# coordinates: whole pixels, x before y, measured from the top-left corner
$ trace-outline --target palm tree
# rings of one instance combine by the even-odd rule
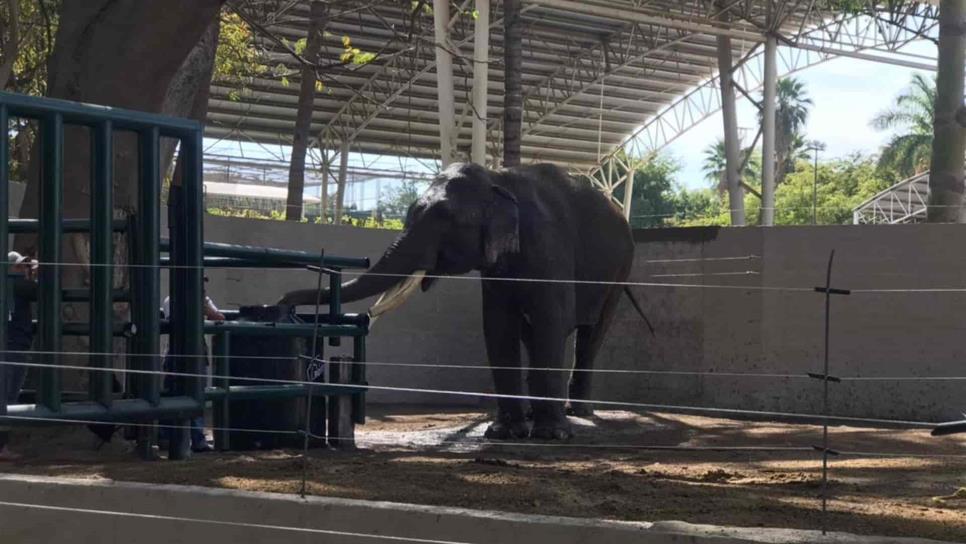
[[[916,73],[912,79],[911,86],[897,97],[892,108],[879,113],[872,119],[871,124],[877,130],[897,130],[901,132],[892,137],[882,150],[878,165],[883,168],[892,168],[903,177],[909,177],[928,169],[932,150],[934,107],[936,95],[935,79],[930,80]]]
[[[776,89],[775,151],[776,157],[775,180],[776,187],[783,182],[788,172],[793,170],[796,156],[796,143],[800,149],[803,140],[801,132],[807,121],[813,101],[808,96],[803,82],[795,78],[783,78],[778,81]]]
[[[725,178],[726,163],[725,145],[723,139],[718,139],[715,143],[711,144],[705,149],[702,168],[706,179],[714,183],[717,191],[721,194],[727,193],[727,182]],[[746,184],[760,176],[760,160],[756,155],[752,155],[749,160],[744,160],[753,149],[744,148],[739,151],[739,160],[745,161],[741,174],[741,178]]]

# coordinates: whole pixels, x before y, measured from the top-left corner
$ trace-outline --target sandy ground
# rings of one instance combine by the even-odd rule
[[[640,521],[679,520],[695,523],[816,529],[821,525],[821,460],[814,451],[675,451],[648,448],[745,446],[808,447],[821,442],[821,428],[652,413],[606,411],[589,420],[573,420],[579,435],[570,443],[493,444],[482,440],[487,414],[463,411],[422,411],[410,408],[379,411],[371,408],[369,422],[357,430],[358,451],[313,450],[309,455],[308,489],[311,494],[521,512]],[[934,438],[928,432],[832,427],[830,446],[841,451],[892,453],[888,456],[842,455],[830,459],[828,529],[858,533],[966,541],[966,499],[953,496],[966,482],[966,436]],[[81,427],[18,431],[15,444],[26,460],[20,463],[0,465],[0,471],[88,478],[199,485],[287,493],[297,492],[301,477],[301,453],[286,451],[203,454],[185,462],[140,462],[127,443],[116,441],[94,450],[94,436]]]

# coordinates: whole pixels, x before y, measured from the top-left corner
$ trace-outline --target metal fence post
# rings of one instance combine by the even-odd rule
[[[0,272],[0,361],[6,362],[8,307],[8,283],[7,276],[9,268],[7,262],[9,226],[8,220],[9,184],[9,139],[8,134],[9,118],[6,106],[0,104],[0,202],[4,203],[0,208],[0,262],[4,263]],[[7,364],[0,365],[0,392],[6,391]],[[6,406],[7,400],[5,394],[0,393],[0,417],[6,416]]]
[[[111,367],[113,347],[113,146],[113,133],[111,121],[105,121],[93,127],[91,148],[92,180],[91,202],[92,222],[90,234],[92,278],[90,286],[90,343],[92,354],[89,360],[90,367],[107,369]],[[107,371],[94,371],[90,378],[92,400],[109,408],[112,400],[112,374]]]
[[[60,312],[61,286],[60,270],[61,264],[63,167],[63,118],[61,113],[52,113],[44,116],[41,121],[40,142],[42,158],[42,181],[40,188],[40,216],[39,249],[41,265],[39,271],[39,342],[45,363],[54,366],[42,369],[40,373],[38,403],[55,412],[59,411],[61,406],[61,369],[55,367],[60,364],[62,347],[62,324]]]

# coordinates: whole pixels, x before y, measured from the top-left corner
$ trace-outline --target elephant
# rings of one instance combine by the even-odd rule
[[[482,282],[482,309],[485,344],[498,399],[498,415],[484,433],[490,439],[569,439],[572,435],[565,404],[565,343],[576,329],[574,370],[569,383],[569,407],[573,415],[592,415],[590,398],[593,363],[613,319],[622,290],[627,293],[645,321],[639,305],[624,284],[632,267],[634,246],[631,230],[621,211],[603,193],[573,178],[553,164],[535,164],[493,171],[472,163],[455,163],[440,173],[422,196],[409,207],[402,232],[370,270],[341,286],[341,301],[347,302],[384,294],[369,313],[374,316],[398,305],[419,286],[426,292],[440,276],[455,276],[479,270]],[[291,306],[327,303],[328,290],[304,289],[288,292],[277,303]],[[524,390],[521,343],[526,347],[530,368],[527,378],[528,391]],[[529,413],[521,395],[555,400],[532,400]]]

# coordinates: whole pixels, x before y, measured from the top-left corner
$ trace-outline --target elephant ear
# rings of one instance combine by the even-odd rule
[[[515,196],[503,187],[494,184],[493,189],[495,196],[490,206],[484,229],[484,252],[487,265],[494,266],[502,255],[520,252],[519,232],[519,213],[518,202]]]

